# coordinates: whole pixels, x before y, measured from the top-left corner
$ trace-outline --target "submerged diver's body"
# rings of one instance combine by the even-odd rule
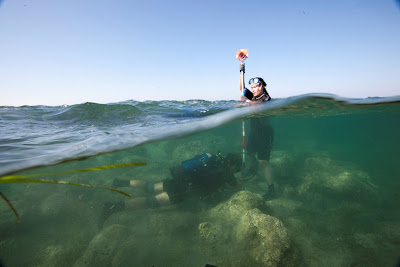
[[[268,192],[262,196],[267,200],[271,199],[275,197],[275,189],[272,177],[269,161],[274,139],[274,132],[268,117],[262,117],[258,118],[250,118],[250,133],[247,139],[246,151],[254,155],[257,154],[259,162],[267,181],[268,187]],[[266,89],[267,85],[263,79],[258,77],[250,79],[249,83],[252,89],[251,92],[248,88],[243,88],[242,74],[239,81],[239,89],[242,91],[247,103],[258,104],[272,100]],[[242,64],[240,71],[244,71],[244,64]]]
[[[113,187],[123,187],[128,186],[143,189],[152,196],[144,197],[134,197],[124,202],[112,203],[106,203],[105,208],[107,213],[125,210],[133,210],[147,208],[155,208],[179,203],[193,196],[199,197],[200,199],[205,198],[213,194],[226,184],[233,186],[237,185],[234,173],[239,171],[241,167],[241,155],[229,154],[225,157],[218,155],[213,155],[208,153],[197,156],[178,165],[170,169],[171,177],[155,184],[149,183],[143,180],[125,180],[115,179],[113,183]]]

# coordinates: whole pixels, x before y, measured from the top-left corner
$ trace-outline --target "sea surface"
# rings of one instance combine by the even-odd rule
[[[400,97],[352,99],[325,94],[310,94],[269,101],[258,105],[244,105],[237,101],[129,101],[106,104],[86,103],[68,106],[0,106],[0,192],[7,200],[0,199],[0,266],[204,266],[208,264],[216,266],[397,266],[400,259]],[[255,117],[268,117],[274,130],[275,135],[270,164],[277,193],[275,199],[264,201],[261,197],[267,190],[267,183],[261,171],[245,181],[240,190],[227,187],[220,190],[219,195],[206,200],[190,199],[180,204],[162,208],[115,212],[100,224],[105,202],[127,201],[128,196],[102,188],[93,188],[55,183],[78,183],[110,188],[115,178],[126,180],[139,179],[153,184],[170,177],[169,168],[202,153],[242,153],[242,124],[249,135],[249,119]],[[129,187],[117,189],[134,197],[148,196],[148,193]],[[237,206],[247,206],[239,213],[232,212]],[[54,183],[36,183],[47,179]],[[19,223],[10,206],[19,215]],[[245,195],[247,200],[234,200]],[[230,210],[226,214],[215,210]],[[16,177],[11,184],[8,177]],[[267,225],[272,219],[276,223]]]

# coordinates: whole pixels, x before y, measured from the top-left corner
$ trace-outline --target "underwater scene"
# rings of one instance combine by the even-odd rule
[[[345,99],[330,95],[304,95],[251,106],[241,106],[235,101],[157,101],[141,102],[129,101],[107,105],[90,103],[61,107],[32,106],[16,107],[0,107],[0,266],[352,266],[399,266],[400,255],[400,98]],[[246,152],[243,158],[243,125],[247,144],[251,119],[268,120],[274,133],[269,165],[275,189],[274,198],[263,198],[269,187],[256,155]],[[177,177],[186,181],[189,171],[198,172],[195,176],[214,188],[200,194],[195,186],[178,191],[179,185],[170,183]],[[213,159],[224,167],[210,174],[201,170],[214,166]],[[235,170],[227,163],[230,156],[242,166]],[[166,201],[164,190],[170,195]]]

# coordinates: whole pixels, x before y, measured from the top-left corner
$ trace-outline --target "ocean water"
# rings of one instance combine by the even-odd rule
[[[141,102],[131,101],[109,104],[84,103],[79,105],[54,107],[44,106],[0,107],[0,176],[21,175],[34,179],[45,179],[110,187],[114,179],[139,179],[154,183],[170,177],[169,169],[187,159],[206,152],[242,153],[242,124],[244,120],[248,134],[248,119],[254,117],[268,117],[275,132],[275,137],[270,162],[277,195],[275,199],[264,201],[259,197],[267,191],[267,184],[261,171],[244,183],[242,189],[222,188],[218,194],[205,200],[189,199],[180,204],[163,208],[116,212],[99,224],[105,203],[127,200],[127,196],[105,189],[42,183],[6,183],[0,177],[0,191],[9,201],[22,219],[20,224],[5,201],[0,201],[0,266],[204,266],[208,264],[216,266],[396,266],[400,258],[400,121],[400,97],[384,98],[350,99],[327,95],[305,95],[283,99],[277,99],[261,105],[241,106],[237,101],[155,101]],[[77,172],[67,171],[138,162],[143,162],[147,165]],[[147,196],[147,193],[131,187],[119,188],[134,197]]]

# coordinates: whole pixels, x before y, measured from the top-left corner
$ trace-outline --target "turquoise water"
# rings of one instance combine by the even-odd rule
[[[64,185],[23,183],[0,184],[0,190],[14,206],[22,221],[18,223],[6,203],[0,204],[0,262],[5,266],[203,266],[207,264],[225,266],[395,266],[400,256],[400,170],[397,162],[400,158],[400,106],[398,98],[356,99],[341,99],[330,96],[302,96],[293,98],[274,100],[269,106],[237,107],[234,101],[209,102],[205,101],[171,102],[128,102],[106,105],[89,103],[68,107],[1,107],[0,173],[4,175],[27,169],[17,174],[47,173],[134,162],[146,162],[147,165],[96,171],[54,175],[43,178],[110,187],[114,179],[141,179],[151,182],[158,182],[170,176],[169,169],[184,160],[205,152],[240,153],[242,149],[242,120],[254,116],[269,117],[275,133],[275,139],[270,161],[278,197],[264,202],[259,196],[266,192],[267,184],[261,172],[244,183],[240,191],[227,187],[208,200],[190,199],[180,204],[164,208],[117,212],[113,214],[100,226],[99,219],[105,202],[127,200],[126,196],[107,190]],[[120,189],[136,197],[147,196],[146,192],[128,187]]]

